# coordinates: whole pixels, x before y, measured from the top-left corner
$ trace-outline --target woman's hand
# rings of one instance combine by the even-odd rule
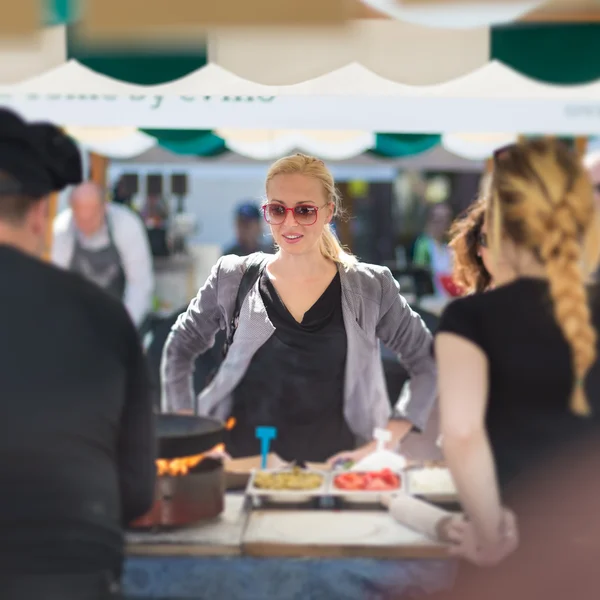
[[[329,468],[333,468],[336,463],[351,462],[356,463],[375,451],[377,446],[375,442],[371,442],[351,451],[345,451],[338,453],[331,457],[326,461]]]
[[[461,557],[479,566],[495,566],[517,549],[518,545],[518,531],[515,514],[507,509],[503,509],[502,518],[498,535],[495,540],[483,541],[478,537],[473,524],[461,515],[454,516],[444,521],[440,527],[440,537],[444,540],[452,543],[450,553],[455,556]]]

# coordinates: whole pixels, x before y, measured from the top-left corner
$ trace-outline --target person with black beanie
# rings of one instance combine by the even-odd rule
[[[0,599],[5,600],[105,600],[117,598],[124,556],[124,526],[149,511],[154,497],[156,449],[152,407],[145,361],[137,332],[123,304],[81,277],[39,260],[44,249],[49,222],[49,195],[82,180],[81,157],[73,141],[49,123],[27,123],[13,112],[0,108],[0,270],[2,281],[0,300],[0,379],[2,383],[0,433],[0,509]]]

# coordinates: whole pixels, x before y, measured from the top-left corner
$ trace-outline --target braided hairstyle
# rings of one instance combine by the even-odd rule
[[[501,237],[506,236],[516,244],[532,252],[543,265],[547,276],[555,318],[571,350],[574,385],[570,401],[571,411],[580,416],[589,415],[590,409],[584,386],[586,374],[596,359],[597,334],[592,324],[586,289],[586,280],[597,264],[600,254],[600,229],[594,202],[592,185],[578,157],[559,141],[547,138],[525,141],[498,151],[495,156],[488,215],[493,247],[498,253]]]

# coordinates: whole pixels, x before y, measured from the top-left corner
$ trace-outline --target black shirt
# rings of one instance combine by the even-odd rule
[[[0,572],[86,572],[110,569],[119,572],[123,557],[122,525],[145,513],[152,503],[155,474],[155,452],[153,418],[145,361],[136,330],[122,304],[79,276],[53,267],[6,246],[0,246],[0,271],[3,283],[0,298],[0,369],[2,418],[0,422],[0,567]]]
[[[593,417],[583,418],[574,415],[568,408],[574,381],[569,347],[554,317],[547,281],[523,278],[512,283],[487,292],[455,300],[447,307],[442,316],[438,331],[455,333],[478,345],[488,357],[490,373],[488,404],[486,423],[501,485],[506,485],[545,460],[559,455],[563,449],[589,435],[598,435],[600,420],[600,361],[596,361],[586,380],[587,395],[593,411]],[[600,290],[595,286],[589,291],[594,326],[600,331]]]
[[[347,343],[341,303],[341,281],[338,273],[323,294],[305,314],[301,323],[297,322],[282,302],[267,274],[263,272],[259,282],[260,293],[270,319],[276,330],[269,340],[256,352],[244,377],[234,392],[233,414],[237,423],[231,434],[231,441],[228,447],[234,457],[260,454],[260,445],[255,436],[256,426],[275,426],[279,430],[270,449],[286,460],[322,462],[337,452],[354,448],[356,441],[343,416],[344,383]]]

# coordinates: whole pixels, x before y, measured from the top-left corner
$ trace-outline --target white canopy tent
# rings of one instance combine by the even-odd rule
[[[161,85],[143,87],[117,81],[93,72],[76,62],[72,61],[45,74],[18,84],[0,87],[0,104],[14,108],[30,119],[49,119],[66,125],[84,127],[120,127],[190,129],[247,128],[251,129],[340,130],[384,131],[391,133],[487,132],[535,134],[587,135],[600,133],[600,82],[576,86],[555,86],[536,82],[497,62],[491,62],[471,73],[446,83],[428,86],[411,86],[390,81],[355,63],[303,83],[284,86],[269,86],[242,79],[221,67],[212,64],[175,82]]]

